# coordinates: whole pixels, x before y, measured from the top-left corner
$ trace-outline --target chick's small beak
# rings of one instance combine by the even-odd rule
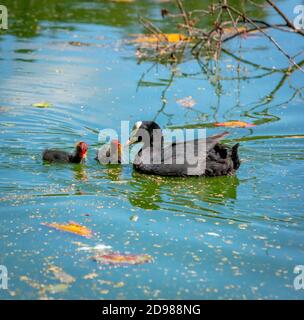
[[[119,142],[118,145],[118,155],[119,159],[121,159],[122,153],[122,146]]]

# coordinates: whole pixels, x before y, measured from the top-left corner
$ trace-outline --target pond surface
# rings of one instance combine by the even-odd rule
[[[149,17],[166,32],[177,32],[175,25],[161,19],[160,8],[173,6],[169,1],[135,1],[131,3],[104,1],[19,1],[2,1],[9,9],[9,30],[0,34],[0,126],[1,138],[0,167],[0,263],[8,268],[9,275],[8,290],[0,290],[0,297],[6,299],[140,299],[225,299],[229,298],[250,299],[264,298],[304,299],[304,291],[293,289],[294,266],[304,264],[303,162],[304,158],[303,93],[304,74],[294,69],[289,73],[280,70],[288,67],[288,60],[267,40],[258,34],[234,40],[226,44],[219,63],[211,66],[211,72],[205,72],[200,62],[189,58],[178,64],[164,65],[146,61],[138,63],[135,45],[129,42],[131,35],[145,32],[138,20],[139,15]],[[120,129],[120,121],[131,121],[154,119],[164,128],[207,128],[207,135],[221,132],[211,124],[218,121],[240,120],[257,125],[249,128],[229,128],[229,141],[239,140],[242,164],[235,177],[203,178],[163,178],[135,173],[131,165],[117,166],[101,166],[94,161],[95,151],[98,147],[98,131],[107,128]],[[154,262],[128,266],[102,265],[90,259],[91,253],[79,249],[83,246],[94,246],[99,244],[111,246],[114,252],[150,255]],[[41,153],[47,146],[70,150],[81,139],[90,145],[87,163],[83,165],[44,165],[41,160]],[[293,56],[302,51],[296,60],[303,61],[303,40],[289,33],[270,31]],[[95,235],[87,238],[48,228],[43,223],[64,223],[74,221],[91,229]],[[252,10],[253,15],[271,22],[278,21],[271,9]],[[55,265],[76,280],[64,285],[56,278]],[[280,1],[279,5],[291,18],[294,5],[299,1]],[[184,108],[176,101],[190,95],[197,103],[191,108]],[[43,100],[51,104],[50,108],[37,108],[32,105]],[[188,2],[192,8],[199,8],[201,0]]]

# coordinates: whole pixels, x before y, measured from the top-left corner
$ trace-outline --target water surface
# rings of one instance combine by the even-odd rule
[[[150,17],[167,32],[177,32],[174,24],[160,18],[160,9],[165,6],[171,8],[172,4],[159,1],[136,1],[132,3],[119,3],[107,1],[35,1],[2,1],[9,9],[9,31],[0,33],[0,131],[1,135],[0,170],[0,264],[7,266],[9,273],[9,289],[0,291],[0,298],[31,299],[45,298],[64,299],[150,299],[154,298],[187,299],[249,298],[304,299],[303,290],[296,291],[293,286],[295,265],[303,264],[304,249],[303,242],[303,161],[304,157],[303,102],[303,73],[293,69],[290,73],[283,72],[289,62],[269,42],[259,35],[235,40],[226,44],[220,62],[205,73],[204,64],[189,57],[179,64],[163,65],[147,61],[139,64],[135,55],[136,47],[128,42],[131,34],[145,32],[138,20],[139,15]],[[221,131],[211,125],[217,121],[239,120],[256,124],[255,127],[230,129],[229,141],[239,140],[242,163],[236,177],[203,178],[167,178],[142,175],[134,172],[131,165],[103,167],[94,161],[99,130],[110,127],[119,130],[121,120],[135,121],[154,119],[164,128],[207,128],[207,136]],[[153,257],[153,263],[124,267],[101,266],[89,259],[89,253],[78,250],[80,243],[91,246],[102,243],[121,253],[148,254]],[[91,147],[86,165],[44,165],[41,160],[42,149],[53,146],[72,151],[75,142],[85,140]],[[41,287],[59,283],[48,270],[50,265],[57,265],[77,280],[67,288],[57,293],[41,294]],[[41,224],[53,222],[63,223],[75,221],[90,228],[95,235],[90,239],[50,229]],[[270,31],[293,56],[302,51],[296,61],[303,59],[303,39],[284,32]],[[249,8],[255,17],[277,22],[273,11]],[[197,104],[192,108],[183,108],[176,101],[191,95]],[[292,10],[297,1],[280,1],[279,5],[292,17]],[[36,108],[31,105],[42,100],[53,105],[49,108]],[[192,0],[188,5],[199,9],[201,1]]]

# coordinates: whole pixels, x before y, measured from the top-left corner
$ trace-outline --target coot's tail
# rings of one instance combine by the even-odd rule
[[[240,166],[240,160],[238,155],[238,151],[239,143],[235,144],[232,148],[231,156],[234,166],[234,170],[237,170]]]

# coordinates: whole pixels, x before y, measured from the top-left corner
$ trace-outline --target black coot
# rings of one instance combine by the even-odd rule
[[[218,142],[230,133],[225,132],[206,138],[206,153],[204,153],[204,160],[206,160],[206,166],[201,166],[195,165],[195,171],[193,164],[196,160],[195,155],[198,155],[199,145],[204,140],[198,139],[177,143],[173,143],[168,146],[164,146],[162,132],[159,126],[154,121],[140,121],[135,124],[128,142],[129,145],[139,142],[145,143],[136,156],[133,165],[136,170],[143,173],[167,176],[210,176],[233,175],[240,165],[240,161],[238,155],[238,149],[239,143],[231,147]],[[187,149],[195,152],[187,154]],[[158,164],[152,161],[158,158]]]
[[[84,142],[79,142],[76,146],[75,151],[73,154],[60,150],[52,149],[48,149],[44,151],[42,157],[44,161],[52,162],[69,163],[81,163],[85,159],[88,148],[88,145]]]

